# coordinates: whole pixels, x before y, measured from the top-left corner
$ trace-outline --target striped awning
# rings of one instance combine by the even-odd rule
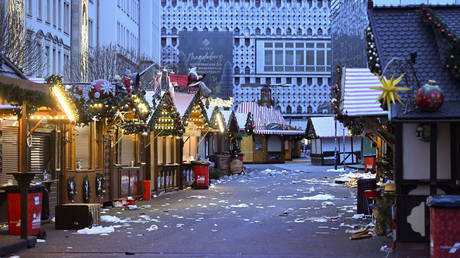
[[[304,134],[304,131],[290,130],[267,130],[266,126],[270,124],[278,124],[283,125],[284,129],[288,127],[280,111],[275,109],[272,107],[269,108],[264,106],[260,106],[253,102],[243,102],[238,105],[237,112],[246,114],[251,113],[253,116],[255,127],[254,132],[257,134],[267,134],[288,135],[292,135],[294,134],[299,135]]]
[[[378,100],[377,100],[382,91],[371,89],[371,87],[380,87],[381,84],[376,75],[372,74],[368,68],[343,68],[344,78],[342,84],[343,93],[342,114],[350,116],[364,116],[387,115],[387,112],[382,109]]]

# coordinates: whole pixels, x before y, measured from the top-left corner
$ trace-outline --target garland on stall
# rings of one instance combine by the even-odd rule
[[[206,126],[209,122],[207,116],[206,108],[200,98],[201,97],[199,93],[195,93],[194,97],[190,103],[191,103],[187,108],[183,115],[182,120],[186,123],[191,114],[195,105],[198,104],[204,117]]]
[[[83,202],[88,203],[90,202],[90,185],[89,181],[88,176],[85,176],[83,180],[82,187]]]
[[[92,121],[106,118],[112,121],[117,117],[121,118],[117,125],[118,126],[123,129],[125,134],[135,134],[149,131],[149,127],[147,121],[151,111],[149,106],[142,93],[131,94],[124,90],[123,84],[122,86],[120,82],[115,82],[115,91],[103,96],[95,90],[94,84],[99,83],[105,83],[107,88],[111,88],[112,84],[109,82],[100,82],[103,80],[98,80],[93,83],[89,92],[88,96],[85,96],[83,88],[80,86],[69,86],[68,91],[79,115],[79,120],[76,122],[80,125],[87,125]]]
[[[457,80],[460,80],[460,43],[456,36],[449,28],[449,27],[438,18],[431,9],[426,7],[423,4],[420,10],[419,9],[419,14],[425,24],[429,25],[437,35],[440,38],[450,46],[445,53],[446,62],[445,66]]]
[[[367,58],[368,64],[370,71],[374,74],[379,74],[379,76],[382,72],[382,69],[379,56],[378,55],[377,47],[374,34],[370,25],[366,28],[366,30],[367,52]]]
[[[182,121],[180,115],[175,106],[169,92],[165,92],[161,99],[159,103],[154,112],[150,121],[149,126],[154,129],[158,136],[165,136],[169,135],[182,136],[185,131],[184,125],[185,127],[186,125],[185,121]]]
[[[96,196],[100,197],[103,196],[104,190],[104,177],[103,175],[98,173],[97,175],[96,173],[96,183],[95,181],[96,189]]]
[[[245,126],[245,131],[248,135],[252,135],[254,133],[255,125],[252,113],[250,112],[249,111],[247,118]]]
[[[70,177],[72,178],[67,179],[67,196],[69,201],[73,202],[76,194],[76,185],[74,177]]]

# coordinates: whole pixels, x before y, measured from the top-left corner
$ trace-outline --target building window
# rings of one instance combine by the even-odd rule
[[[65,2],[64,5],[64,32],[68,34],[70,30],[70,25],[69,18],[70,12],[70,6],[68,2]]]
[[[88,19],[88,43],[89,47],[93,47],[93,21],[90,19]]]
[[[38,0],[38,19],[40,19],[41,21],[42,17],[42,10],[43,6],[42,8],[43,5],[42,0]]]
[[[46,5],[47,9],[46,7],[47,11],[47,16],[46,20],[49,24],[51,21],[51,11],[50,4],[50,0],[47,0],[47,7]]]
[[[57,62],[56,57],[56,49],[53,49],[52,63],[54,64],[52,64],[53,68],[53,74],[56,74],[56,64],[57,64],[56,60]]]
[[[46,76],[49,76],[51,72],[50,55],[50,50],[49,46],[46,46],[46,53],[45,51],[46,59],[46,64],[47,64],[46,68],[47,68],[46,72]]]
[[[58,23],[58,28],[61,29],[62,23],[62,4],[61,0],[58,0],[58,15],[57,19]]]
[[[290,105],[288,105],[286,109],[286,113],[289,114],[293,113],[292,112],[292,109]]]
[[[28,0],[27,3],[27,14],[30,16],[32,16],[33,10],[32,6],[33,2],[32,0]]]
[[[297,110],[297,114],[301,114],[302,112],[302,107],[299,105],[298,104]]]
[[[57,24],[57,0],[53,0],[53,25],[56,26]]]
[[[58,51],[57,58],[58,64],[57,68],[57,72],[58,74],[62,74],[62,68],[61,63],[62,65],[61,60],[61,51]]]
[[[264,40],[257,40],[257,73],[276,73],[280,72],[295,73],[330,72],[331,53],[330,44],[328,41],[315,41],[311,40],[299,41]]]

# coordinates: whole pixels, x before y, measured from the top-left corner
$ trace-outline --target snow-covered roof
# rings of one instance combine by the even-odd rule
[[[317,137],[324,138],[331,137],[335,137],[335,121],[334,117],[311,117],[310,120],[311,122]],[[337,135],[338,137],[345,136],[343,135],[348,136],[348,128],[344,127],[342,123],[338,121],[337,122]]]
[[[381,87],[381,83],[376,75],[372,74],[368,68],[344,68],[344,80],[342,80],[343,95],[342,112],[349,116],[367,116],[386,115],[388,111],[384,111],[377,100],[381,92],[370,87]]]
[[[224,120],[224,124],[228,125],[227,126],[228,128],[230,118],[233,111],[229,110],[221,110],[221,113]]]
[[[240,130],[244,130],[245,128],[245,126],[247,118],[247,114],[245,113],[243,113],[235,112],[235,117],[238,124],[238,126]]]
[[[175,92],[174,95],[175,104],[178,112],[179,112],[180,116],[183,117],[186,111],[190,105],[195,96],[195,94],[186,93],[180,92]]]

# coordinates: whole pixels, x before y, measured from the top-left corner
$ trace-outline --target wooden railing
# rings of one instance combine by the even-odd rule
[[[179,170],[180,168],[180,164],[176,163],[171,163],[173,164],[158,164],[157,167],[158,170],[156,189],[157,192],[162,191],[166,191],[175,190],[181,187]]]
[[[131,196],[135,198],[141,197],[143,192],[143,181],[145,177],[145,164],[140,164],[139,166],[133,167],[127,167],[118,165],[114,165],[113,168],[111,182],[111,195],[113,201],[120,198],[125,197]]]
[[[195,181],[194,174],[193,165],[190,163],[183,163],[181,166],[181,174],[184,181],[183,180],[183,185],[186,187],[191,186],[194,182]]]

